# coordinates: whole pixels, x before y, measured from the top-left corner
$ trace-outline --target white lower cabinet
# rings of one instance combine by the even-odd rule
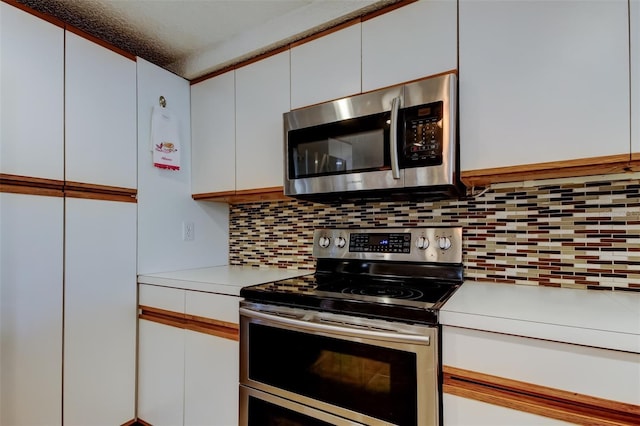
[[[593,397],[625,404],[637,405],[640,400],[640,354],[497,333],[443,325],[442,344],[442,361],[445,374],[451,368],[464,370],[560,391],[578,396]],[[443,402],[443,411],[444,424],[448,426],[467,425],[543,425],[568,424],[561,421],[474,400],[447,393],[445,380],[445,392]]]
[[[155,322],[151,320],[139,319],[138,418],[156,426],[174,426],[178,425],[193,426],[234,426],[238,424],[238,390],[239,346],[238,341]],[[146,307],[170,311],[173,315],[180,314],[237,324],[239,297],[139,284],[139,302],[142,312]]]
[[[136,204],[97,200],[67,198],[65,208],[65,231],[64,370],[63,403],[65,425],[121,425],[135,418],[136,332]]]
[[[138,409],[138,417],[155,426],[173,426],[183,424],[184,410],[183,404],[184,398],[184,374],[185,358],[184,349],[185,335],[184,330],[160,324],[152,321],[140,320],[139,324]]]
[[[569,425],[570,423],[491,404],[448,394],[443,395],[444,426],[553,426]]]
[[[17,194],[1,193],[0,198],[0,408],[0,424],[16,426],[47,426],[60,425],[62,421],[62,339],[63,219],[63,198]]]

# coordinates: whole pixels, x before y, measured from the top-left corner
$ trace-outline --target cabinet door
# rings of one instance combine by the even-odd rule
[[[239,345],[238,341],[192,331],[186,331],[185,344],[185,426],[198,426],[202,425],[223,426],[238,424]],[[239,324],[239,297],[225,295],[186,291],[186,310],[187,314],[235,324]]]
[[[63,233],[63,198],[2,193],[0,197],[0,329],[2,343],[0,347],[0,425],[60,425],[62,420],[62,327]]]
[[[359,93],[361,92],[361,24],[356,24],[295,47],[291,49],[291,108],[298,108]]]
[[[136,204],[129,203],[67,198],[65,214],[65,261],[64,406],[65,425],[90,425],[123,424],[135,417],[135,368],[137,300],[136,292]]]
[[[218,426],[238,425],[238,386],[239,364],[239,345],[236,341],[192,331],[185,331],[185,378],[184,382],[185,390],[185,409],[184,426],[199,426],[203,425]]]
[[[148,423],[157,426],[175,426],[183,424],[184,412],[184,406],[185,330],[145,320],[139,320],[138,375],[138,417]]]
[[[129,188],[136,188],[137,159],[136,94],[136,66],[135,62],[108,49],[67,31],[66,35],[65,78],[65,166],[66,180],[70,181]]]
[[[521,2],[460,0],[460,37],[459,70],[461,171],[623,154],[629,154],[629,45],[627,0]]]
[[[231,71],[191,86],[191,121],[192,143],[192,193],[196,194],[203,193],[229,191],[235,190],[235,162],[236,158],[235,139],[236,135],[235,126],[235,72]]]
[[[457,2],[453,0],[425,0],[416,2],[366,21],[362,23],[362,91],[364,92],[452,70],[457,69]]]
[[[2,68],[0,84],[0,169],[2,173],[60,180],[64,180],[63,119],[64,79],[64,33],[63,29],[20,10],[3,2],[0,6],[0,61]]]
[[[443,426],[467,426],[471,425],[478,426],[553,426],[568,425],[573,424],[558,420],[486,403],[457,396],[448,394],[444,394],[443,399]]]
[[[631,74],[631,111],[632,153],[640,153],[640,0],[630,0],[630,30]]]
[[[283,128],[283,113],[290,110],[290,71],[289,50],[236,70],[236,189],[241,190],[283,186],[283,153],[284,149]]]

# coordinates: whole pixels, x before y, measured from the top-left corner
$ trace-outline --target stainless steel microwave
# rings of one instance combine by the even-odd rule
[[[458,197],[464,190],[459,179],[459,161],[457,137],[457,79],[455,73],[448,73],[396,86],[295,110],[284,114],[285,163],[284,190],[286,195],[303,199],[329,202],[352,199],[438,199]]]

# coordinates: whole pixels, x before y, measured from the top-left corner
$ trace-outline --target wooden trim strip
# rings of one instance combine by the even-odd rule
[[[66,24],[65,27],[66,30],[79,36],[85,39],[95,43],[112,51],[113,52],[133,61],[136,62],[137,60],[136,56],[105,41],[73,26]]]
[[[332,33],[348,27],[376,17],[417,1],[418,0],[401,0],[388,6],[342,23],[295,41],[283,46],[278,47],[256,56],[224,67],[199,77],[190,80],[190,85],[193,85],[236,69],[240,68],[283,52],[292,48],[309,42]]]
[[[139,305],[139,318],[166,325],[212,335],[235,341],[239,341],[239,325],[237,324],[214,319],[187,314],[141,305]]]
[[[450,394],[471,399],[568,422],[582,425],[603,426],[607,425],[628,426],[640,424],[640,406],[590,396],[485,374],[448,366],[443,366],[443,391]]]
[[[284,188],[281,186],[277,187],[259,188],[249,190],[227,191],[208,193],[193,194],[192,198],[197,201],[203,201],[222,202],[230,204],[243,204],[255,202],[286,200],[291,198],[285,195],[284,194]]]
[[[7,174],[0,174],[0,192],[20,193],[36,195],[44,195],[61,196],[63,195],[64,181],[51,179]]]
[[[17,8],[25,12],[37,17],[63,29],[65,28],[66,24],[62,21],[47,14],[45,14],[30,8],[29,7],[14,0],[1,0],[1,1]]]
[[[297,41],[295,41],[289,44],[288,48],[294,48],[326,36],[336,32],[360,23],[362,22],[362,18],[358,17],[353,19],[334,26],[316,33]]]
[[[362,17],[362,22],[364,22],[390,12],[396,9],[403,7],[407,5],[419,1],[417,0],[402,0],[388,6],[378,10],[370,13]]]
[[[100,200],[137,203],[137,189],[110,186],[76,182],[65,182],[64,187],[65,196],[72,198],[95,199]]]
[[[629,153],[616,155],[540,163],[465,171],[461,172],[461,180],[469,187],[481,187],[496,183],[522,181],[540,179],[547,179],[620,173],[629,172],[631,166]]]

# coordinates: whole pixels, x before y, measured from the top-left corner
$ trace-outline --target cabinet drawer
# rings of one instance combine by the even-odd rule
[[[222,321],[235,324],[239,324],[239,313],[238,313],[240,297],[217,294],[207,293],[192,291],[186,291],[186,314]]]
[[[139,286],[139,305],[157,308],[180,313],[184,313],[185,305],[185,291],[179,289],[141,284]]]
[[[590,396],[636,405],[640,399],[640,354],[595,348],[461,328],[444,326],[443,331],[443,366],[454,367]]]

